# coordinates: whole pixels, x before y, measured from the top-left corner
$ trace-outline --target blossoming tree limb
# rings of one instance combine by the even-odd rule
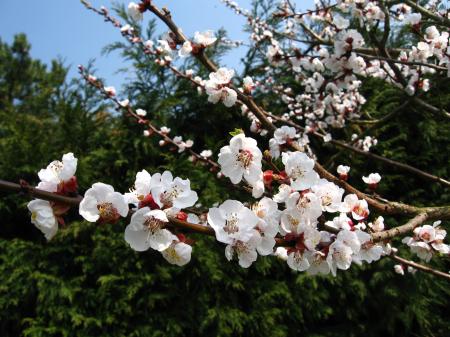
[[[220,200],[205,212],[191,212],[200,197],[190,188],[190,180],[174,176],[169,171],[150,173],[145,170],[139,171],[129,193],[122,194],[109,185],[97,181],[80,198],[75,175],[77,160],[72,153],[65,154],[61,161],[54,161],[39,172],[40,183],[37,187],[0,181],[0,189],[29,193],[37,198],[28,204],[32,221],[49,240],[55,235],[70,205],[79,207],[79,213],[85,220],[102,224],[119,222],[123,217],[128,223],[124,232],[125,241],[136,251],[157,250],[170,263],[182,266],[191,261],[192,241],[185,235],[191,232],[214,235],[218,242],[225,244],[225,256],[229,261],[236,257],[241,268],[249,268],[259,255],[276,255],[286,261],[290,268],[312,274],[336,274],[338,270],[348,270],[352,264],[370,263],[387,256],[412,267],[449,279],[449,275],[398,257],[392,240],[412,232],[401,241],[421,259],[428,262],[433,256],[450,254],[450,248],[444,241],[446,234],[439,220],[450,220],[450,206],[416,206],[388,200],[375,193],[383,176],[375,172],[360,178],[367,186],[367,191],[360,190],[348,181],[350,166],[338,165],[336,176],[323,164],[309,137],[317,137],[321,146],[328,143],[419,176],[448,188],[450,181],[411,166],[368,152],[378,141],[369,134],[406,106],[428,111],[438,118],[449,118],[448,110],[425,101],[425,95],[436,78],[445,78],[450,72],[449,33],[438,28],[448,27],[447,15],[437,0],[426,8],[409,1],[343,1],[318,3],[315,10],[299,13],[291,1],[281,1],[272,14],[275,23],[253,15],[232,1],[224,0],[225,5],[247,18],[255,50],[263,61],[265,73],[256,80],[252,77],[236,78],[234,70],[220,67],[207,54],[207,50],[219,42],[212,31],[196,32],[191,40],[176,24],[167,8],[160,8],[151,0],[128,4],[128,13],[133,25],[123,25],[104,8],[96,9],[84,0],[84,5],[113,24],[133,47],[140,48],[154,63],[171,71],[173,75],[190,83],[213,104],[221,103],[227,108],[239,107],[251,124],[249,130],[258,135],[250,138],[242,129],[233,131],[229,144],[222,147],[215,163],[212,150],[193,151],[193,140],[183,140],[183,136],[169,136],[170,128],[156,126],[144,110],[135,108],[128,99],[119,100],[115,88],[107,86],[80,65],[80,72],[85,80],[118,109],[144,127],[143,136],[159,136],[159,146],[173,148],[181,155],[185,153],[222,179],[229,179],[233,186],[246,192],[251,201]],[[374,77],[397,89],[406,100],[395,110],[350,139],[333,139],[350,124],[360,120],[366,100],[360,91],[362,79]],[[142,39],[135,26],[150,11],[170,30],[156,42]],[[391,36],[404,27],[411,30],[418,42],[409,48],[394,48],[390,43]],[[176,60],[193,57],[209,72],[207,80],[197,76],[192,69],[179,68]],[[272,113],[270,105],[260,98],[275,92],[279,104],[288,112],[282,114]],[[410,219],[403,225],[385,230],[383,215]],[[282,79],[289,75],[294,83],[292,87]],[[279,31],[279,25],[285,25],[284,32]]]

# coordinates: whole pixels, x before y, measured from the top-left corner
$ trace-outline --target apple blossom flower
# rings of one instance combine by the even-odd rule
[[[119,101],[119,104],[120,106],[125,108],[126,107],[129,105],[129,100],[127,99],[123,99],[125,100]]]
[[[402,275],[404,275],[404,269],[403,265],[397,264],[398,265],[394,265],[394,269],[395,273]]]
[[[359,221],[364,219],[367,218],[370,212],[369,211],[367,201],[363,199],[361,200],[358,199],[357,195],[353,194],[349,194],[344,198],[341,210],[342,212],[349,213],[351,212],[353,219]]]
[[[324,179],[320,179],[317,184],[313,185],[311,189],[315,194],[321,201],[322,206],[322,210],[331,213],[339,211],[341,207],[343,194],[344,194],[344,190],[335,184]]]
[[[332,227],[338,229],[352,230],[354,226],[353,221],[348,217],[346,213],[340,213],[339,217],[334,217],[332,221],[327,221],[325,224],[330,227]]]
[[[246,94],[251,94],[252,90],[254,89],[255,85],[252,78],[250,76],[246,76],[243,80],[243,89]]]
[[[361,34],[357,31],[353,29],[343,31],[339,34],[334,43],[334,49],[336,56],[340,57],[341,56],[352,51],[353,50],[362,47],[364,44],[364,40]]]
[[[257,231],[261,234],[261,239],[257,247],[258,253],[262,255],[268,255],[272,253],[275,245],[275,237],[278,233],[279,225],[279,221],[281,213],[278,209],[278,204],[270,198],[264,197],[257,203],[253,205],[252,209],[255,214],[259,219],[259,221],[256,227]]]
[[[136,112],[137,115],[143,117],[145,117],[147,115],[147,111],[146,111],[142,109],[137,109]]]
[[[287,263],[290,268],[297,271],[303,271],[307,270],[310,266],[309,260],[309,256],[310,252],[298,250],[296,250],[288,254]]]
[[[128,24],[125,25],[120,28],[121,33],[124,35],[125,35],[133,31],[134,29]],[[107,91],[106,89],[105,87],[105,91]],[[111,88],[113,88],[112,86]],[[113,94],[112,96],[114,96]]]
[[[170,171],[165,171],[162,175],[158,173],[152,176],[155,179],[160,179],[160,183],[152,189],[151,193],[154,200],[160,208],[173,208],[177,210],[193,206],[197,202],[198,198],[197,193],[190,189],[190,182],[188,178],[184,180],[178,177],[174,179]]]
[[[282,62],[284,53],[283,52],[280,48],[279,45],[270,45],[267,50],[266,55],[266,56],[271,64],[275,66],[277,66],[281,64]]]
[[[241,267],[246,268],[250,267],[252,263],[256,261],[258,255],[257,252],[257,248],[259,245],[261,238],[260,234],[255,230],[251,230],[251,235],[249,239],[245,241],[238,239],[233,240],[231,243],[226,246],[225,251],[225,255],[228,260],[231,261],[235,253],[237,254],[239,264]]]
[[[299,225],[297,224],[315,224],[318,218],[322,213],[321,200],[313,193],[308,193],[300,194],[299,192],[291,193],[286,202],[286,210],[283,211],[281,219],[282,228],[287,232],[296,231],[294,227]],[[285,227],[286,222],[289,226]]]
[[[41,181],[38,185],[38,188],[50,192],[62,192],[66,191],[71,192],[75,192],[77,188],[77,184],[76,179],[74,176],[76,171],[78,159],[74,157],[73,153],[69,152],[69,153],[64,154],[61,161],[56,160],[51,162],[45,169],[41,169],[38,173],[38,175]]]
[[[264,177],[263,172],[261,171],[257,180],[250,182],[249,182],[252,187],[252,194],[253,198],[259,198],[263,195],[265,190]]]
[[[139,4],[137,4],[134,2],[130,2],[128,5],[128,14],[133,20],[137,21],[141,21],[143,18],[143,13],[141,12]]]
[[[182,46],[178,52],[178,53],[180,57],[186,57],[190,55],[193,49],[192,45],[190,41],[185,41]]]
[[[308,260],[310,264],[309,268],[307,270],[308,275],[315,275],[320,274],[325,275],[330,273],[330,268],[328,263],[326,259],[326,255],[324,252],[320,251],[316,251],[309,254],[308,259]]]
[[[348,178],[348,174],[350,170],[350,166],[340,165],[337,168],[337,173],[339,174],[339,178],[342,180],[346,181]]]
[[[371,239],[371,235],[365,232],[360,230],[356,230],[355,232],[357,236],[360,243],[360,249],[353,257],[353,261],[359,264],[363,261],[366,261],[367,263],[371,263],[380,259],[384,252],[383,246],[377,243],[373,243]]]
[[[274,253],[274,257],[275,256],[280,259],[284,261],[287,261],[288,257],[287,250],[285,247],[277,247]]]
[[[116,89],[112,86],[107,86],[109,87],[104,87],[104,90],[108,96],[112,97],[116,95]]]
[[[282,161],[285,166],[285,170],[290,179],[292,188],[300,191],[305,190],[309,188],[313,185],[318,182],[319,178],[318,174],[313,170],[314,166],[314,160],[308,157],[305,153],[301,152],[286,152],[282,154]]]
[[[171,129],[165,126],[163,126],[160,128],[160,132],[165,134],[169,134],[171,130]]]
[[[339,240],[336,240],[330,245],[327,257],[327,261],[333,276],[336,276],[337,269],[346,270],[350,268],[352,261],[352,252],[353,254],[352,248],[348,246],[343,242]]]
[[[279,186],[279,190],[278,193],[273,196],[273,200],[278,203],[282,203],[286,202],[290,194],[294,192],[290,186],[286,184],[282,184]]]
[[[443,243],[443,241],[446,235],[446,230],[439,228],[440,221],[433,222],[433,226],[427,225],[421,226],[414,229],[414,237],[406,237],[401,241],[408,245],[413,253],[414,253],[420,258],[428,262],[432,257],[434,252],[439,252],[443,254],[450,254],[450,246]]]
[[[280,154],[281,147],[284,145],[289,145],[294,139],[298,137],[295,127],[283,126],[281,128],[277,128],[274,133],[274,137],[269,140],[270,153],[273,158],[279,158]]]
[[[160,185],[161,181],[161,177],[158,173],[152,176],[144,169],[136,174],[136,177],[133,189],[130,189],[130,192],[124,194],[127,203],[137,204],[139,208],[146,206],[148,206],[153,209],[160,208],[153,199],[153,197],[151,194],[152,189]]]
[[[368,184],[371,189],[376,189],[376,188],[378,184],[381,179],[381,176],[377,173],[372,173],[367,176],[368,177],[363,176],[362,179],[366,184]]]
[[[201,157],[206,159],[212,156],[212,154],[213,154],[211,150],[203,150],[200,154]]]
[[[227,200],[218,207],[210,208],[207,216],[208,222],[215,232],[217,241],[225,243],[232,243],[235,239],[244,242],[249,241],[253,234],[253,231],[260,219],[249,209],[244,206],[241,202],[234,200]]]
[[[208,30],[204,32],[195,32],[194,35],[194,42],[204,48],[208,46],[213,44],[217,39],[215,36],[214,32],[212,30]]]
[[[221,68],[214,72],[209,74],[209,79],[205,83],[205,88],[208,95],[208,101],[215,104],[222,100],[224,106],[229,107],[233,106],[236,102],[237,98],[237,93],[232,89],[228,87],[234,74],[234,70],[225,68]]]
[[[191,148],[193,146],[193,142],[192,140],[188,140],[184,141],[183,140],[181,136],[176,136],[173,138],[173,142],[178,146],[178,153],[184,152],[187,148]]]
[[[243,178],[251,184],[256,182],[261,179],[262,170],[261,167],[262,154],[255,139],[248,137],[241,133],[233,137],[230,141],[230,145],[222,147],[219,154],[218,162],[221,167],[221,172],[230,179],[233,184],[238,184]]]
[[[47,240],[51,240],[55,235],[58,229],[58,223],[50,203],[45,200],[36,199],[31,201],[26,205],[31,213],[31,221],[45,236]]]
[[[163,57],[168,56],[172,56],[172,49],[170,46],[168,41],[166,40],[158,40],[158,45],[156,48],[157,53],[161,56]]]
[[[192,248],[193,247],[183,242],[174,241],[169,247],[161,252],[162,256],[170,263],[179,266],[183,266],[190,262],[191,258]]]
[[[371,228],[374,232],[378,232],[383,231],[385,227],[384,222],[384,218],[381,216],[379,216],[375,221],[374,223],[370,223],[368,224],[369,228]]]
[[[132,216],[130,223],[125,230],[125,240],[131,247],[133,249],[137,251],[144,251],[150,248],[160,251],[163,251],[168,248],[177,237],[168,230],[163,228],[169,221],[165,212],[161,210],[152,210],[148,207],[143,207],[135,212]]]
[[[79,206],[79,214],[85,219],[90,222],[115,223],[121,216],[126,217],[129,209],[124,196],[118,192],[115,192],[112,186],[102,183],[94,183],[91,188],[87,190]]]

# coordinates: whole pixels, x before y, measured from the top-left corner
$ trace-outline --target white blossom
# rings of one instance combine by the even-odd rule
[[[192,248],[193,247],[183,242],[178,242],[174,241],[169,247],[161,252],[162,256],[170,263],[179,266],[183,266],[190,262],[191,258]]]
[[[133,2],[130,2],[128,5],[128,14],[132,19],[136,21],[140,21],[143,19],[143,15],[140,9],[139,5]]]
[[[125,240],[131,247],[133,249],[137,251],[144,251],[150,248],[160,251],[163,251],[168,248],[177,237],[168,230],[163,228],[169,221],[165,212],[160,210],[151,210],[147,207],[143,207],[135,212],[132,216],[130,223],[125,230]]]
[[[147,111],[146,111],[142,109],[137,109],[136,112],[137,115],[143,117],[145,117],[147,115]]]
[[[223,175],[229,178],[233,184],[239,183],[243,178],[251,184],[256,182],[261,179],[262,170],[261,167],[262,154],[258,147],[255,139],[248,137],[241,133],[233,137],[230,141],[230,145],[221,148],[219,155],[218,162],[221,167],[221,171]]]
[[[244,242],[249,240],[253,234],[254,229],[260,219],[249,209],[244,206],[241,202],[234,200],[227,200],[217,208],[218,207],[210,208],[207,216],[208,222],[215,232],[217,241],[225,243],[232,243],[235,239]]]
[[[212,45],[217,39],[215,36],[214,32],[212,30],[208,30],[204,32],[195,32],[194,37],[194,42],[197,44],[203,46],[201,47],[206,47]]]
[[[179,210],[185,208],[193,206],[197,202],[198,198],[197,193],[191,190],[189,179],[173,178],[172,173],[166,170],[162,175],[157,172],[153,177],[153,179],[160,179],[160,183],[151,190],[154,201],[162,208],[174,208]]]
[[[36,199],[31,201],[26,205],[31,213],[31,221],[45,236],[47,240],[51,240],[57,232],[58,228],[58,223],[51,206],[49,202],[45,200]]]
[[[282,154],[282,161],[285,166],[285,170],[291,181],[291,186],[293,189],[301,191],[309,188],[317,182],[318,182],[319,178],[318,174],[313,170],[314,166],[314,160],[308,157],[305,153],[301,152],[286,152]]]
[[[128,206],[124,196],[118,192],[115,192],[112,186],[102,183],[94,183],[91,188],[87,190],[79,206],[79,214],[89,222],[94,222],[98,221],[105,222],[116,222],[121,216],[126,217],[128,213]]]

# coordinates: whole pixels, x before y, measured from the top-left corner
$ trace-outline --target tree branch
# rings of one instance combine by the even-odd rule
[[[430,267],[405,259],[396,255],[389,255],[390,258],[403,264],[428,273],[432,274],[436,276],[442,277],[450,281],[450,274],[445,273],[434,269]]]
[[[372,234],[372,241],[375,242],[387,240],[399,235],[407,233],[412,231],[423,223],[428,219],[428,213],[421,213],[416,216],[408,221],[406,224],[387,230],[375,233]]]

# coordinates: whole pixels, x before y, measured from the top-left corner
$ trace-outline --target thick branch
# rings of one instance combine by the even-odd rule
[[[321,177],[333,182],[342,187],[349,193],[354,193],[360,198],[366,199],[369,204],[378,211],[384,214],[415,215],[423,212],[423,208],[408,205],[394,202],[384,203],[372,198],[345,182],[337,178],[318,163],[316,162],[315,168]],[[245,95],[236,89],[239,98],[259,120],[263,127],[273,133],[276,128],[272,122],[267,117],[264,110],[256,104],[250,96]],[[166,9],[163,11],[159,10],[154,4],[150,4],[149,10],[159,17],[177,37],[181,42],[186,41],[186,38],[172,19],[170,12]],[[218,67],[203,53],[193,55],[198,59],[211,71],[215,71]],[[301,149],[296,143],[292,143],[292,148],[297,151],[301,151]],[[431,207],[427,210],[435,215],[434,210],[438,208]],[[443,215],[450,218],[450,212],[443,212]],[[389,56],[385,51],[385,56],[389,58]],[[449,208],[443,207],[447,210]]]
[[[401,235],[413,231],[417,227],[424,223],[428,218],[428,213],[422,213],[409,220],[406,224],[391,229],[376,233],[372,233],[372,240],[375,242],[387,240],[399,235]]]
[[[4,180],[0,180],[0,190],[11,192],[23,193],[31,196],[37,198],[54,202],[58,202],[72,206],[76,206],[82,201],[81,197],[69,197],[46,191],[35,188],[26,184],[18,184],[10,182]]]

